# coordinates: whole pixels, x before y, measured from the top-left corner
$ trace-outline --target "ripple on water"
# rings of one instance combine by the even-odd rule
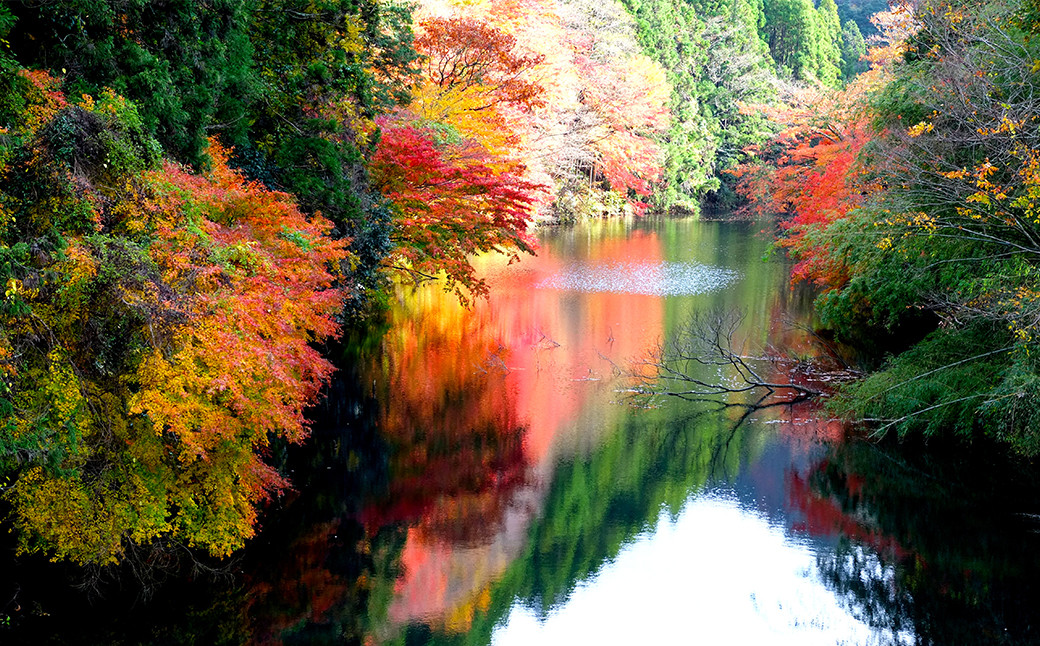
[[[741,277],[740,271],[696,263],[678,262],[644,263],[615,262],[611,263],[577,263],[569,265],[555,274],[544,279],[536,287],[542,289],[554,289],[567,291],[628,293],[660,296],[693,295],[723,289]]]

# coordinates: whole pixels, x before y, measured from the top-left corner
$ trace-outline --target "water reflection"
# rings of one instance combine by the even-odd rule
[[[979,442],[972,446],[877,446],[861,440],[831,446],[806,474],[812,498],[833,509],[834,518],[859,529],[843,531],[835,549],[818,557],[822,577],[837,594],[875,628],[886,630],[910,628],[922,644],[1040,644],[1037,610],[1040,594],[1036,581],[1040,568],[1040,525],[1035,514],[1040,496],[1035,467],[1010,462],[995,448]]]
[[[554,274],[566,260],[546,251],[517,269],[504,267],[498,259],[489,259],[483,270],[495,274],[493,303],[479,302],[471,309],[462,308],[452,296],[433,290],[402,292],[394,310],[394,326],[383,342],[383,358],[371,376],[384,396],[382,429],[393,446],[388,496],[374,500],[365,514],[366,523],[375,528],[392,521],[411,524],[401,558],[402,570],[384,627],[375,634],[379,640],[390,639],[414,622],[452,634],[468,630],[474,617],[487,609],[491,589],[526,548],[532,523],[542,513],[558,457],[588,451],[622,411],[609,404],[614,389],[606,385],[613,368],[609,358],[642,354],[663,334],[661,299],[613,293],[577,298],[572,294],[533,288],[544,276]],[[625,258],[644,263],[660,262],[660,245],[653,234],[636,234],[630,244],[614,244],[590,251],[590,258]]]
[[[579,584],[563,603],[543,618],[537,610],[518,603],[511,608],[504,623],[493,634],[491,644],[672,643],[685,635],[691,642],[719,644],[766,644],[913,643],[912,635],[879,633],[851,613],[815,575],[816,559],[811,547],[790,541],[785,531],[752,509],[744,508],[731,492],[715,490],[690,499],[675,519],[662,513],[653,531],[639,534],[593,576]]]
[[[440,486],[436,470],[428,472],[438,503],[412,518],[402,554],[402,568],[386,620],[371,634],[378,643],[621,643],[682,640],[696,630],[696,641],[736,643],[934,644],[904,568],[921,554],[859,501],[871,476],[835,475],[847,430],[810,406],[780,407],[746,417],[744,409],[713,410],[683,403],[639,411],[620,403],[610,368],[644,353],[683,324],[690,312],[735,305],[747,312],[741,334],[759,348],[774,344],[803,356],[813,351],[808,335],[789,325],[792,317],[805,316],[804,301],[787,289],[783,266],[759,261],[765,242],[736,227],[666,222],[658,228],[620,228],[615,224],[557,232],[546,240],[539,258],[511,267],[485,265],[496,285],[491,302],[466,311],[434,291],[402,296],[394,335],[384,345],[383,377],[398,394],[416,374],[425,374],[420,401],[467,401],[452,385],[462,382],[484,409],[492,408],[521,447],[511,475],[487,479],[498,497],[494,506],[467,505],[467,495]],[[683,292],[668,285],[680,272],[696,272],[709,282]],[[447,520],[478,523],[485,533],[429,531]],[[433,449],[422,434],[411,434],[420,454]],[[400,424],[387,417],[386,433],[394,437]],[[405,414],[402,419],[428,419],[425,412]]]
[[[756,299],[783,281],[783,267],[762,262],[736,267],[733,258],[761,257],[766,241],[747,236],[748,231],[691,223],[679,228],[668,222],[672,230],[624,228],[611,224],[567,231],[548,237],[538,257],[513,268],[488,263],[483,269],[493,275],[493,298],[467,311],[434,290],[401,295],[377,379],[388,383],[388,412],[384,426],[388,437],[408,437],[423,461],[443,444],[423,432],[451,414],[438,401],[469,411],[471,399],[485,410],[496,407],[497,415],[521,435],[526,478],[499,477],[494,488],[501,504],[472,515],[486,534],[452,538],[426,529],[438,516],[422,510],[414,519],[402,556],[403,571],[380,641],[432,641],[457,637],[469,643],[488,643],[491,628],[519,599],[545,618],[637,535],[655,530],[662,509],[673,518],[707,482],[735,476],[760,450],[768,434],[748,433],[739,408],[719,413],[700,408],[640,410],[620,405],[613,367],[644,355],[695,310]],[[440,485],[440,468],[426,468],[400,470],[405,483],[416,472],[441,511],[468,508],[464,497]],[[766,341],[770,330],[785,330],[772,316],[786,311],[781,294],[749,314],[743,332]],[[464,438],[485,438],[468,422],[447,424]],[[486,455],[483,465],[497,463]]]
[[[738,279],[741,274],[735,270],[690,263],[666,262],[651,263],[613,262],[604,264],[576,263],[566,266],[558,273],[551,275],[535,285],[535,289],[555,289],[594,293],[608,292],[665,296],[698,294],[717,290]]]

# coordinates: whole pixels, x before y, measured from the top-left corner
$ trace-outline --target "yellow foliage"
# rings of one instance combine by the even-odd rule
[[[86,414],[86,403],[81,390],[81,383],[74,373],[72,365],[65,352],[59,348],[54,348],[48,356],[47,375],[43,390],[49,395],[50,415],[53,424],[60,428],[65,427],[76,427],[83,436],[90,432],[89,420]]]
[[[517,141],[515,135],[496,106],[489,106],[489,88],[480,85],[466,86],[459,85],[442,87],[427,79],[413,90],[410,108],[421,120],[451,126],[464,138],[477,141],[493,156],[509,155]]]
[[[363,34],[364,25],[359,17],[348,15],[343,18],[345,24],[343,33],[339,34],[333,45],[351,55],[363,53],[365,46]]]
[[[992,204],[990,197],[987,193],[983,192],[977,192],[965,198],[966,202],[980,203],[988,206]]]
[[[18,548],[20,553],[49,551],[53,560],[70,559],[78,562],[103,565],[117,562],[124,552],[123,540],[125,534],[138,544],[146,543],[169,529],[166,519],[167,510],[153,498],[139,475],[129,474],[118,486],[113,478],[98,477],[90,486],[79,475],[57,476],[48,474],[40,467],[33,467],[17,481],[9,495],[19,510],[18,524],[23,528],[23,539]],[[27,537],[34,535],[39,538],[35,542]]]
[[[20,292],[24,291],[24,287],[22,281],[14,278],[9,278],[6,284],[5,297],[10,298],[16,295]]]
[[[0,421],[12,454],[29,461],[5,494],[20,532],[20,550],[48,552],[53,558],[101,565],[119,561],[129,543],[145,544],[164,534],[224,557],[254,533],[257,503],[284,483],[259,455],[271,434],[297,441],[307,432],[301,410],[316,394],[332,368],[307,342],[335,335],[334,314],[342,309],[342,294],[331,286],[335,277],[329,269],[351,259],[343,242],[330,240],[331,222],[301,213],[290,196],[249,183],[227,166],[227,151],[212,147],[213,171],[205,178],[169,163],[161,170],[106,175],[106,195],[97,208],[78,197],[76,179],[55,171],[31,204],[0,203],[0,230],[6,235],[17,207],[20,235],[60,234],[60,245],[37,252],[0,281],[4,311],[0,318],[0,393],[14,413]],[[97,98],[81,97],[83,110],[111,112],[121,119],[133,107],[107,90]],[[104,229],[82,225],[92,214],[104,213]],[[37,146],[27,149],[45,171],[47,158]],[[49,81],[38,77],[43,92]]]
[[[917,137],[926,132],[932,132],[934,128],[934,124],[923,121],[921,121],[908,129],[907,134],[911,137]]]

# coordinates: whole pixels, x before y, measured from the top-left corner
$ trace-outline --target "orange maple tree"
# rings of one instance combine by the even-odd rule
[[[490,250],[512,254],[533,252],[534,242],[526,231],[545,188],[527,177],[526,166],[515,157],[520,138],[512,121],[517,114],[529,113],[541,104],[542,87],[527,77],[541,57],[518,53],[515,38],[496,28],[469,18],[431,18],[420,22],[416,48],[424,57],[423,76],[413,89],[413,98],[408,108],[377,120],[381,135],[369,167],[375,187],[387,198],[394,213],[394,249],[384,261],[386,267],[419,278],[446,277],[445,289],[455,291],[462,300],[487,293],[487,284],[475,274],[469,255]]]
[[[890,63],[902,56],[907,38],[913,29],[912,14],[907,6],[895,6],[871,18],[881,33],[868,53],[871,68],[840,90],[806,87],[793,89],[780,106],[744,105],[742,110],[762,112],[780,126],[777,134],[764,144],[747,148],[749,160],[730,171],[738,178],[738,190],[748,201],[747,210],[757,216],[782,217],[780,225],[784,232],[778,244],[789,249],[798,261],[792,271],[792,281],[804,280],[829,289],[843,286],[851,276],[851,259],[840,249],[841,243],[825,234],[829,225],[846,218],[880,188],[859,155],[877,135],[872,122],[874,115],[868,101],[891,79]]]
[[[544,56],[524,54],[517,51],[516,39],[507,33],[483,22],[469,18],[455,17],[451,18],[430,18],[419,23],[420,34],[415,41],[415,48],[423,57],[423,79],[445,93],[453,91],[473,91],[483,98],[465,109],[474,110],[485,110],[501,103],[507,103],[529,109],[543,104],[541,86],[528,78],[528,72],[544,60]]]
[[[749,201],[745,209],[757,217],[781,217],[780,225],[784,232],[778,244],[791,250],[798,261],[792,271],[792,281],[804,280],[826,288],[841,287],[850,277],[849,259],[835,249],[831,241],[820,235],[829,225],[845,218],[875,190],[865,168],[857,159],[874,135],[866,97],[886,81],[884,63],[890,58],[878,56],[875,67],[841,90],[802,88],[788,96],[784,106],[742,106],[744,110],[765,111],[773,122],[782,125],[779,131],[769,142],[746,149],[750,159],[729,172],[738,178],[737,191]]]

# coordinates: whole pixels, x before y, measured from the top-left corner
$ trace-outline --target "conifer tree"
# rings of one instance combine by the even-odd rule
[[[869,65],[863,60],[867,53],[865,41],[856,22],[850,19],[845,22],[842,28],[841,39],[841,58],[842,78],[848,80],[865,71]]]

